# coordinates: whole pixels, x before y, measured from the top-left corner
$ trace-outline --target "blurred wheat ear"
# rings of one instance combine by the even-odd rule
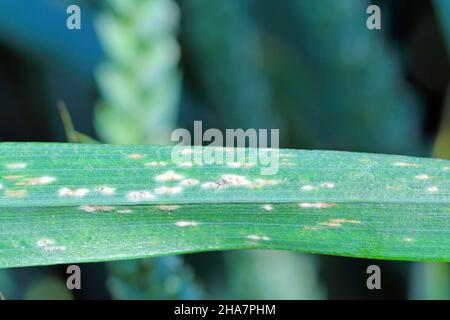
[[[279,150],[279,169],[277,175],[265,176],[260,174],[261,167],[256,161],[259,154],[250,152],[247,161],[242,163],[208,164],[193,162],[176,165],[171,161],[173,147],[123,146],[87,144],[0,143],[0,267],[12,267],[138,258],[204,251],[253,248],[282,249],[313,253],[396,260],[450,261],[450,199],[449,195],[450,161],[400,156],[324,151]],[[180,150],[183,154],[212,152],[209,148],[187,149]],[[228,153],[231,149],[215,149]]]

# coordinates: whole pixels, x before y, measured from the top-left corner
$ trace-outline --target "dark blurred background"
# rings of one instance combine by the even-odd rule
[[[387,0],[381,1],[343,0],[84,0],[1,0],[0,8],[0,141],[67,141],[56,102],[65,101],[77,131],[108,143],[170,143],[170,132],[177,127],[192,128],[194,120],[203,120],[203,127],[226,128],[279,128],[282,148],[331,149],[450,158],[450,59],[450,0]],[[0,270],[0,290],[7,299],[59,298],[66,299],[245,298],[249,299],[384,298],[390,299],[425,298],[450,299],[450,278],[447,264],[376,261],[275,251],[237,251],[208,253],[134,261],[82,265],[82,291],[69,292],[65,286],[65,266],[27,268]],[[366,287],[366,267],[377,263],[382,269],[382,290],[369,291]],[[366,26],[368,4],[377,4],[381,9],[382,30],[369,30]],[[81,30],[70,30],[66,27],[67,7],[76,3],[81,9]]]

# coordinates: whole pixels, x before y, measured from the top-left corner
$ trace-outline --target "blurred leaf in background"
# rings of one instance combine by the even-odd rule
[[[396,48],[389,45],[383,33],[369,30],[365,26],[367,15],[361,13],[366,11],[366,2],[349,0],[335,1],[331,0],[319,1],[310,0],[300,1],[291,0],[278,3],[273,1],[263,0],[259,6],[260,10],[258,16],[266,36],[267,68],[276,89],[277,105],[288,121],[288,129],[292,138],[293,145],[303,148],[324,148],[409,154],[423,154],[427,149],[420,131],[421,115],[416,95],[403,79]],[[382,12],[386,16],[390,10],[382,5]]]

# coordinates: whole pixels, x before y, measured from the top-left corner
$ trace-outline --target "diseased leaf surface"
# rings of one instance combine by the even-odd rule
[[[386,259],[450,261],[450,199],[449,192],[450,162],[443,160],[344,152],[279,150],[279,169],[277,175],[261,175],[261,168],[269,165],[253,161],[261,154],[251,153],[246,162],[227,161],[223,164],[205,164],[200,157],[212,149],[186,148],[178,152],[192,156],[191,160],[175,164],[171,159],[172,147],[23,143],[1,143],[0,151],[0,267],[10,267],[124,259],[203,251],[254,248],[284,249],[315,253]],[[222,149],[228,156],[232,150]]]

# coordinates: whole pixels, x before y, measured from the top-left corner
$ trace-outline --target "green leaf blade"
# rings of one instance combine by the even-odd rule
[[[396,260],[450,261],[450,203],[449,194],[450,162],[443,160],[342,152],[279,150],[279,172],[272,176],[260,175],[261,166],[193,163],[189,166],[178,166],[171,161],[171,147],[55,144],[26,144],[2,143],[0,149],[0,267],[9,267],[126,259],[204,251],[254,248],[294,250],[304,252]],[[149,192],[151,197],[130,197],[130,192]],[[197,180],[196,184],[182,183]]]

